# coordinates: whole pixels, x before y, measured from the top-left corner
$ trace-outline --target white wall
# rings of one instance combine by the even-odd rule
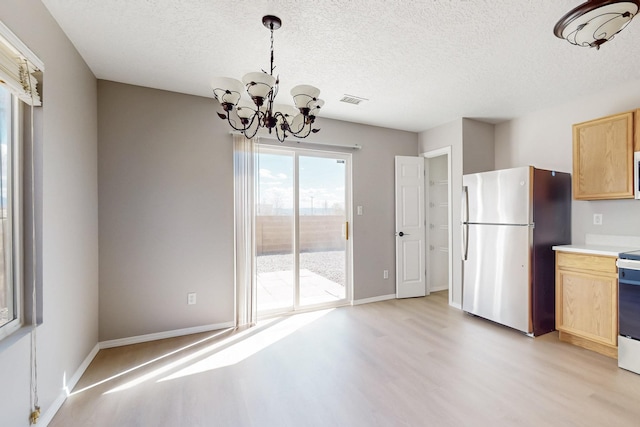
[[[99,173],[100,255],[100,340],[112,340],[179,329],[226,323],[234,321],[233,218],[233,165],[232,140],[228,125],[216,116],[217,104],[213,99],[186,95],[99,80]],[[319,118],[319,132],[308,139],[341,144],[362,144],[362,150],[352,151],[353,204],[363,206],[364,214],[353,218],[354,274],[354,296],[356,300],[395,294],[394,155],[417,155],[417,134]],[[198,292],[197,305],[186,305],[188,292]],[[383,269],[389,270],[390,279],[383,279]],[[319,147],[302,142],[298,146]]]
[[[564,104],[547,108],[495,126],[495,157],[497,169],[529,165],[541,168],[568,172],[572,172],[572,124],[578,123],[640,107],[640,79],[596,94],[588,94],[581,98],[569,101]],[[574,201],[572,205],[572,239],[575,244],[584,243],[585,234],[633,235],[640,236],[640,201],[632,200],[614,200],[612,201]],[[593,225],[593,213],[603,213],[603,225],[599,226]]]
[[[36,157],[42,157],[41,186],[37,193],[43,194],[42,247],[43,317],[44,323],[38,329],[38,357],[39,401],[45,418],[49,413],[54,401],[64,396],[64,387],[97,343],[98,334],[97,153],[97,130],[96,80],[82,59],[40,1],[36,0],[5,0],[0,3],[0,19],[45,63],[43,106],[38,113],[36,124],[37,145],[42,147],[42,153],[36,153]],[[0,425],[5,426],[29,426],[28,417],[31,410],[29,403],[29,334],[17,342],[0,348]]]

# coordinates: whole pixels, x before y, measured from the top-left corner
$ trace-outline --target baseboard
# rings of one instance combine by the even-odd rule
[[[234,322],[230,321],[230,322],[221,323],[181,329],[149,334],[99,342],[99,348],[104,349],[146,342],[198,333],[230,328],[235,326]]]
[[[100,349],[99,344],[96,344],[78,368],[74,374],[70,377],[61,393],[46,410],[38,421],[38,425],[47,426],[52,420],[69,395],[71,391],[76,385]]]
[[[358,305],[377,302],[389,300],[394,299],[396,298],[396,294],[388,294],[390,295],[385,295],[381,296],[362,299],[356,300],[353,301],[352,305]]]
[[[462,310],[462,305],[459,303],[453,302],[452,301],[449,305],[460,310]]]

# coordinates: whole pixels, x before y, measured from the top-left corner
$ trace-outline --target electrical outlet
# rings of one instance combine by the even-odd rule
[[[388,279],[389,278],[389,274],[388,270],[383,270],[383,277],[384,279]]]
[[[196,304],[196,293],[188,293],[188,305],[192,305]]]
[[[603,223],[603,215],[601,214],[594,214],[593,217],[593,224],[596,225],[602,225]]]

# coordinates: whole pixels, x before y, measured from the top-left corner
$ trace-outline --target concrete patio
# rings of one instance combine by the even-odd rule
[[[346,298],[344,274],[344,251],[332,251],[330,252],[310,252],[300,254],[300,305],[313,305],[338,301]],[[268,311],[292,306],[293,300],[294,275],[292,265],[292,255],[265,255],[257,257],[257,289],[258,307],[259,311]]]

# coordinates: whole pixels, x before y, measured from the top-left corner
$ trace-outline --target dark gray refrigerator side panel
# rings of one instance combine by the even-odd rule
[[[571,175],[567,173],[554,172],[546,170],[534,169],[533,188],[533,217],[534,223],[532,249],[532,307],[533,335],[538,336],[555,330],[555,254],[551,246],[571,243]]]

